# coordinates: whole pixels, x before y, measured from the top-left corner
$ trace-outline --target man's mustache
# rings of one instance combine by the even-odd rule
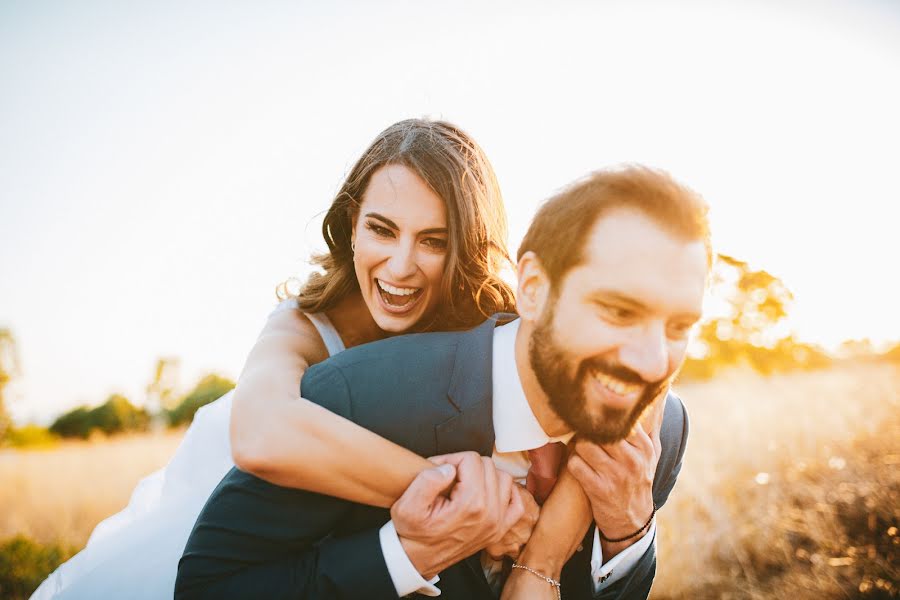
[[[647,388],[657,387],[664,382],[665,379],[651,382],[647,381],[636,372],[619,363],[610,361],[600,357],[582,360],[581,370],[583,375],[589,372],[598,372],[627,383],[641,385]]]

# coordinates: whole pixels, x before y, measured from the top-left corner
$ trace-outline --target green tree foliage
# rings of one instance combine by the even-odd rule
[[[19,363],[16,348],[15,340],[10,329],[6,328],[0,328],[0,442],[1,444],[12,426],[12,422],[6,407],[4,391],[9,382],[18,374],[19,368]]]
[[[149,423],[149,414],[143,409],[133,405],[122,395],[114,394],[109,397],[105,403],[91,411],[91,415],[94,426],[107,434],[128,431],[145,431]]]
[[[0,544],[0,598],[11,600],[23,600],[29,597],[44,579],[63,562],[74,554],[74,549],[56,545],[41,545],[20,534]]]
[[[201,379],[193,389],[183,397],[176,407],[168,412],[170,425],[176,426],[188,423],[192,420],[195,413],[202,406],[215,400],[235,387],[235,383],[228,379],[214,374],[210,374]]]
[[[55,445],[59,440],[58,436],[48,430],[47,428],[32,424],[29,424],[22,427],[12,427],[8,432],[4,443],[14,448],[46,448]]]
[[[146,430],[149,423],[149,415],[144,409],[134,406],[123,395],[113,394],[101,405],[92,409],[85,407],[79,407],[59,417],[50,427],[50,431],[62,437],[74,437],[87,438],[94,429],[109,434],[131,431],[141,431]]]
[[[727,301],[724,313],[704,322],[698,333],[698,340],[705,351],[703,356],[686,360],[681,372],[683,378],[705,379],[711,377],[723,367],[745,364],[764,374],[799,368],[809,369],[827,366],[831,361],[827,354],[815,346],[798,341],[791,335],[778,335],[778,330],[794,297],[784,284],[776,277],[764,270],[754,270],[745,262],[720,253],[713,270],[711,288],[711,296]]]
[[[176,405],[177,399],[175,395],[175,389],[177,385],[180,362],[177,358],[164,357],[157,360],[152,381],[146,387],[148,405],[158,410],[172,410]]]
[[[897,345],[885,352],[882,356],[885,359],[896,362],[900,362],[900,342]]]

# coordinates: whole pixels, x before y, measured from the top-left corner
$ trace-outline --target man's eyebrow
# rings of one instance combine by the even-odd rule
[[[399,230],[399,227],[390,219],[378,213],[370,212],[363,216],[367,218],[371,218],[379,220],[392,229]],[[431,228],[420,231],[418,235],[448,234],[448,230],[445,226],[444,228]]]
[[[613,302],[633,308],[643,310],[648,310],[649,308],[646,304],[637,299],[622,293],[610,290],[598,290],[593,293],[592,297],[597,300],[602,301]]]
[[[613,302],[634,309],[642,311],[649,311],[650,307],[643,302],[635,298],[622,293],[610,290],[601,290],[594,293],[592,296],[595,300],[609,302]],[[683,318],[695,322],[700,320],[701,315],[694,312],[686,312],[675,315],[676,318]]]

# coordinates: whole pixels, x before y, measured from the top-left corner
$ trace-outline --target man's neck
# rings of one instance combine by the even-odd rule
[[[515,346],[515,361],[520,381],[527,400],[532,411],[541,427],[549,437],[555,437],[563,435],[571,431],[567,425],[556,413],[549,404],[549,398],[539,383],[530,363],[529,354],[529,343],[533,329],[532,325],[522,319],[516,335]]]

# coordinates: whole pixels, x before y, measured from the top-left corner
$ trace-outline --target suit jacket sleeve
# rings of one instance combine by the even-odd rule
[[[577,553],[567,565],[563,573],[563,588],[583,591],[572,596],[586,598],[591,597],[595,600],[635,600],[646,599],[649,595],[656,571],[656,538],[626,577],[607,587],[597,594],[593,594],[590,578],[590,552],[584,551]],[[682,467],[688,437],[689,423],[687,413],[682,402],[676,397],[671,395],[667,400],[671,408],[672,420],[668,425],[671,437],[663,442],[663,448],[654,482],[653,495],[655,503],[658,509],[664,505],[675,484],[678,475]],[[593,529],[592,527],[581,546],[589,549],[593,541]]]
[[[307,599],[396,598],[396,593],[382,555],[377,526],[342,533],[341,525],[350,511],[352,503],[315,493],[276,486],[235,468],[226,476],[213,493],[201,513],[189,538],[178,568],[175,597],[179,599],[263,597],[277,599]],[[304,396],[340,415],[350,417],[350,399],[347,384],[339,370],[328,365],[317,365],[309,370],[303,382]]]

